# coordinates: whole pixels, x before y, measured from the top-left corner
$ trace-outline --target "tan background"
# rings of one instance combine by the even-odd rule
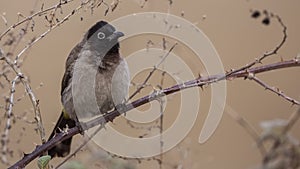
[[[288,29],[288,40],[278,54],[271,59],[267,59],[265,63],[280,61],[280,57],[286,60],[295,57],[300,52],[299,43],[300,45],[299,1],[208,1],[189,0],[185,1],[174,1],[169,13],[179,16],[184,11],[184,18],[197,25],[210,39],[219,53],[226,70],[239,67],[248,63],[266,51],[270,50],[281,40],[282,34],[278,23],[272,20],[270,26],[266,26],[259,23],[262,18],[255,20],[250,17],[250,9],[265,9],[281,16]],[[65,59],[74,45],[81,40],[83,33],[94,23],[99,20],[104,19],[109,21],[128,14],[149,11],[168,12],[168,1],[156,0],[148,2],[144,8],[139,8],[140,0],[121,1],[116,11],[104,17],[102,8],[95,9],[94,14],[90,16],[90,11],[79,13],[42,40],[32,48],[24,63],[23,72],[30,76],[32,88],[37,88],[41,82],[45,85],[35,91],[40,103],[44,123],[47,134],[49,135],[59,114],[61,109],[60,96],[60,83],[63,75]],[[217,130],[211,139],[203,145],[198,144],[197,140],[205,118],[209,104],[209,88],[201,94],[202,106],[196,124],[185,140],[176,148],[166,154],[164,158],[167,164],[175,164],[180,163],[186,168],[208,168],[212,169],[227,168],[235,169],[244,168],[254,168],[259,164],[261,157],[250,136],[229,116],[225,114]],[[287,119],[295,107],[283,99],[265,90],[253,82],[238,79],[228,83],[227,104],[239,113],[258,129],[261,121],[279,118]],[[299,100],[299,87],[300,83],[299,76],[299,67],[266,73],[259,76],[271,85],[277,86],[290,96]],[[15,150],[14,157],[11,162],[15,161],[20,158],[22,151],[27,153],[31,152],[36,144],[40,144],[39,136],[32,130],[34,125],[29,126],[20,120],[12,131],[10,145]],[[21,1],[15,0],[1,0],[0,5],[0,13],[5,12],[9,26],[17,21],[17,12],[27,15],[34,5],[34,0]],[[151,37],[141,36],[124,41],[120,44],[124,57],[137,49],[142,48]],[[21,115],[25,111],[30,112],[31,104],[25,99],[15,106],[15,114]],[[46,22],[42,19],[38,19],[39,27],[35,26],[34,36],[46,30]],[[157,162],[151,161],[136,165],[140,168],[158,168]],[[175,116],[167,114],[175,111],[176,107],[172,106],[166,113],[167,119],[166,127],[170,125]],[[299,130],[300,124],[299,121],[293,130],[294,137],[300,140]],[[202,71],[198,64],[191,64],[195,74]],[[0,20],[0,33],[7,28]],[[45,1],[45,7],[52,5],[57,1]],[[152,37],[156,43],[160,43],[160,37]],[[64,15],[71,9],[63,7]],[[33,162],[28,168],[37,168]],[[88,157],[80,158],[83,164]],[[27,126],[23,131],[17,127]],[[33,120],[32,115],[28,115],[28,120]],[[80,136],[76,136],[76,141],[80,140]],[[40,2],[36,9],[40,9]],[[0,168],[5,168],[1,163]],[[79,2],[71,6],[77,6]],[[173,102],[176,106],[176,98]],[[165,169],[170,167],[166,164]],[[5,92],[1,89],[1,94]],[[80,21],[81,16],[84,20]],[[20,138],[21,142],[17,143]]]

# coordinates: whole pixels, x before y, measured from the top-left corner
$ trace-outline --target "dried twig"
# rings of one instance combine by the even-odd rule
[[[165,60],[173,50],[177,44],[176,42],[168,51],[161,59],[157,64],[153,66],[153,68],[143,82],[136,90],[128,99],[128,101],[131,99],[137,94],[144,88],[146,84],[149,80],[153,74],[158,68]]]
[[[82,2],[80,6],[76,7],[72,12],[65,16],[62,20],[58,22],[54,25],[50,25],[50,28],[42,34],[39,37],[35,39],[29,44],[24,48],[23,49],[16,57],[14,63],[18,63],[17,62],[21,56],[25,52],[36,43],[43,38],[54,29],[58,27],[66,21],[78,11],[84,7],[84,6],[90,2],[90,0],[88,0],[83,2]],[[59,7],[56,5],[54,9],[55,10]]]
[[[253,139],[255,141],[258,148],[263,158],[265,156],[266,152],[266,151],[265,147],[261,144],[260,143],[260,136],[256,130],[255,129],[253,125],[252,125],[244,118],[238,113],[234,110],[228,104],[225,108],[226,113],[230,115],[236,122],[242,126],[245,130]]]
[[[270,56],[277,54],[279,50],[284,44],[286,42],[287,36],[287,29],[286,25],[285,25],[280,17],[281,16],[275,15],[274,16],[277,20],[281,26],[283,30],[282,29],[283,36],[281,40],[277,46],[272,50],[269,52],[264,53],[263,55],[257,58],[252,62],[236,70],[234,70],[226,74],[226,76],[230,76],[230,75],[240,71],[248,69],[259,63],[262,63],[263,60]]]
[[[13,112],[14,96],[16,89],[16,84],[18,79],[19,81],[20,76],[16,76],[13,80],[10,92],[10,96],[8,100],[8,106],[7,111],[5,116],[6,118],[6,124],[4,132],[1,137],[2,149],[2,153],[1,151],[2,157],[1,155],[1,160],[4,164],[8,164],[7,156],[8,152],[8,146],[9,136],[9,132],[11,128],[12,122]]]
[[[59,3],[51,7],[45,9],[43,8],[42,7],[40,11],[33,14],[16,23],[12,25],[8,28],[2,33],[0,35],[0,40],[8,33],[20,25],[26,22],[31,20],[36,17],[43,15],[47,12],[57,8],[60,6],[64,5],[70,2],[75,1],[73,0],[66,0],[62,1],[59,1]]]
[[[271,87],[263,81],[253,75],[252,75],[250,79],[248,75],[248,79],[253,80],[263,87],[267,90],[268,90],[274,93],[288,101],[292,103],[293,104],[295,104],[300,105],[300,102],[290,97],[283,93],[280,89],[275,87]]]
[[[20,77],[19,78],[21,82],[25,88],[26,92],[28,93],[29,99],[30,99],[33,106],[34,111],[35,115],[35,119],[37,123],[38,127],[38,129],[41,139],[43,143],[46,141],[45,136],[45,132],[42,121],[39,105],[39,100],[37,100],[30,86],[28,80],[27,82],[27,77],[22,73],[16,65],[17,64],[12,63],[12,62],[8,57],[4,57],[5,62],[9,65],[16,75]]]

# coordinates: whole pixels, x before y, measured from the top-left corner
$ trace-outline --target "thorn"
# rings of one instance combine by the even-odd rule
[[[280,61],[283,62],[284,60],[282,56],[280,56]]]
[[[199,85],[199,86],[202,90],[203,91],[204,91],[203,87],[203,83],[202,85]]]
[[[185,13],[184,11],[181,11],[181,17],[184,17]]]

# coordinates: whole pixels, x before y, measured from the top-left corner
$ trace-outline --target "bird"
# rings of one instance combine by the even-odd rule
[[[96,23],[88,29],[83,38],[71,51],[65,63],[65,71],[61,85],[61,100],[63,107],[62,112],[49,138],[49,140],[57,134],[62,132],[66,129],[80,125],[78,118],[79,119],[92,117],[106,113],[120,105],[122,105],[128,94],[128,92],[130,81],[129,69],[126,61],[120,54],[120,45],[118,39],[125,34],[119,31],[106,21],[103,20]],[[48,154],[52,157],[66,157],[70,152],[72,137],[57,144],[48,151]]]

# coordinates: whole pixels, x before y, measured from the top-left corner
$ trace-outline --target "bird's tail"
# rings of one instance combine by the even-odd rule
[[[70,118],[65,111],[62,111],[62,112],[49,138],[49,140],[55,136],[57,132],[58,133],[61,133],[63,129],[67,127],[70,128],[75,127],[75,121]],[[72,137],[70,138],[65,140],[59,143],[49,150],[48,151],[48,155],[52,156],[50,157],[52,158],[56,156],[59,157],[64,157],[68,155],[70,151],[71,145]]]

